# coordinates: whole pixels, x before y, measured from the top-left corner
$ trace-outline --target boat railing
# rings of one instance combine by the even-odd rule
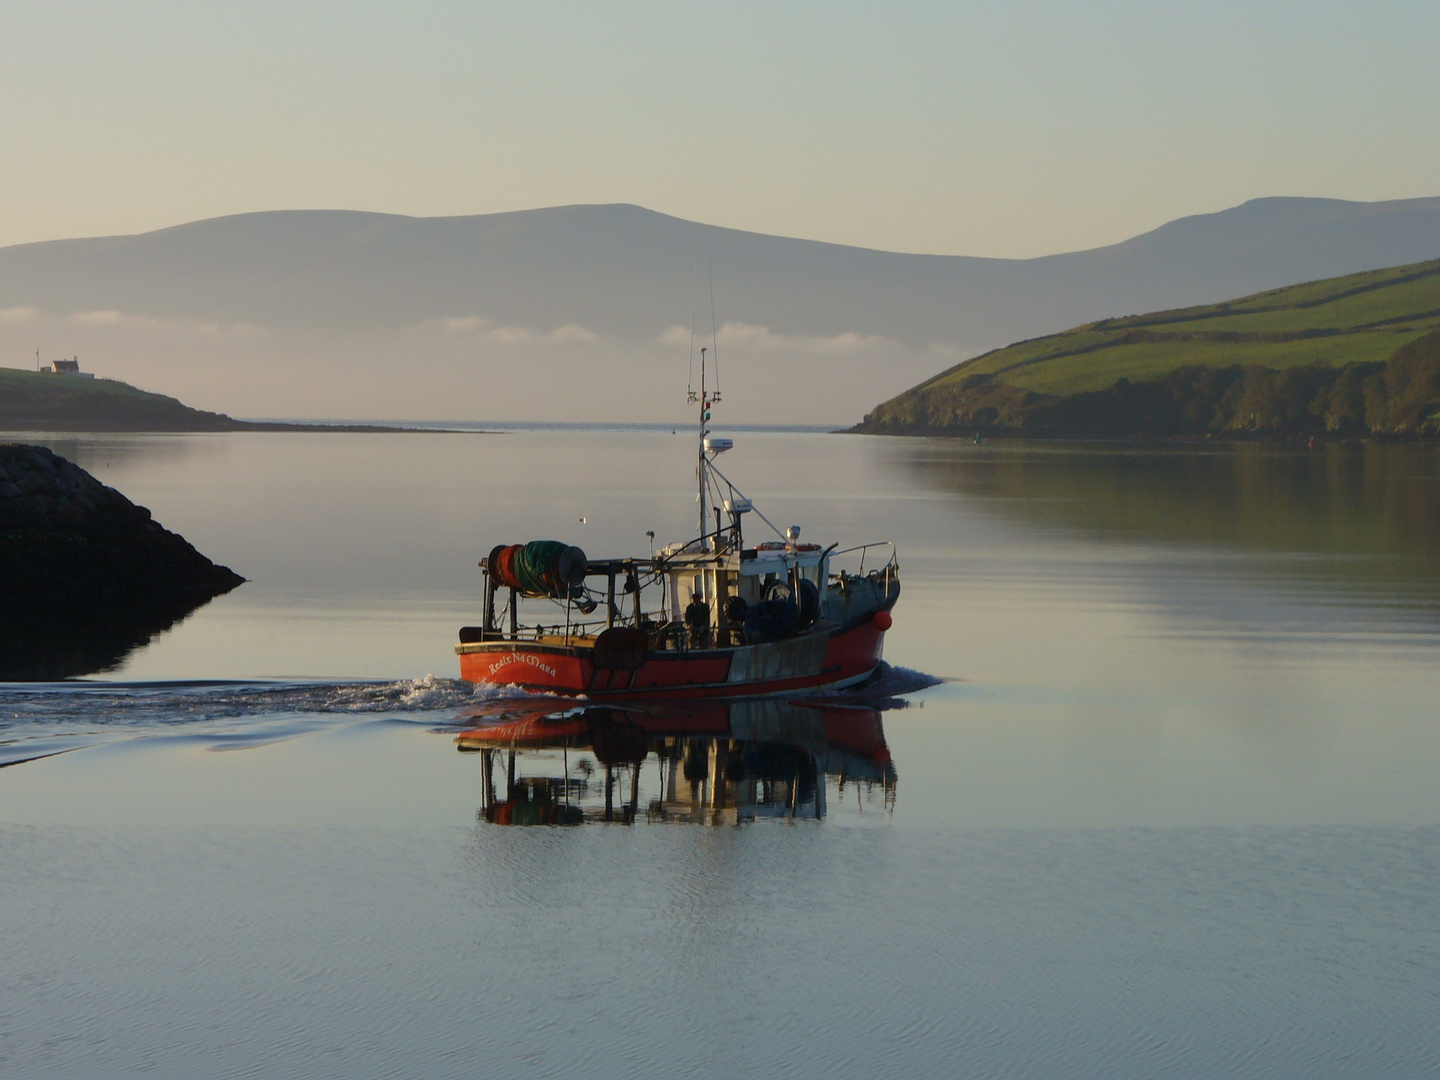
[[[876,541],[833,552],[830,556],[830,586],[838,586],[843,592],[847,587],[847,581],[856,578],[873,580],[887,597],[898,587],[898,560],[895,545],[890,541]],[[858,553],[858,567],[853,571],[843,565],[837,566],[837,560],[847,556],[854,560]],[[870,567],[867,572],[867,559]]]
[[[856,573],[863,576],[865,572],[865,565],[867,558],[871,559],[871,569],[884,570],[898,566],[895,543],[891,541],[877,541],[835,551],[830,554],[831,566],[835,567],[835,562],[843,556],[859,553],[859,566]],[[876,548],[881,553],[872,557],[869,552]],[[888,558],[882,554],[888,550]]]
[[[482,627],[469,628],[475,636],[464,641],[545,641],[567,645],[593,638],[611,627],[644,627],[664,619],[666,561],[654,558],[627,558],[587,560],[584,573],[586,579],[600,578],[606,583],[598,589],[587,582],[567,591],[558,589],[552,594],[529,593],[497,582],[492,575],[488,557],[478,562],[485,579],[485,597]],[[597,619],[584,618],[598,608],[603,612]],[[548,604],[549,619],[535,609]],[[657,605],[655,594],[657,585],[660,596]]]
[[[604,620],[566,623],[560,622],[519,623],[515,636],[498,630],[493,637],[487,636],[484,640],[546,643],[565,646],[593,644],[602,632],[609,628]],[[683,655],[694,649],[710,647],[710,640],[714,632],[697,635],[696,631],[681,621],[652,618],[647,615],[642,621],[641,629],[645,630],[650,640],[649,648],[654,651],[673,652]],[[633,625],[629,620],[618,620],[612,625],[629,627]],[[726,628],[735,633],[738,628]]]

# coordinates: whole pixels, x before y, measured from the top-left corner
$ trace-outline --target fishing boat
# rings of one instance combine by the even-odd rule
[[[687,396],[699,413],[697,463],[699,518],[697,537],[654,550],[640,557],[589,559],[582,549],[553,539],[497,546],[479,563],[485,581],[481,625],[461,627],[456,647],[462,680],[599,699],[674,699],[752,697],[851,686],[870,678],[881,663],[884,640],[901,587],[894,543],[883,541],[847,547],[802,542],[800,526],[777,527],[719,470],[715,459],[732,449],[732,440],[711,434],[711,412],[722,396],[707,385],[708,349],[700,349],[699,388]],[[772,535],[759,542],[746,542],[746,518],[755,517]],[[529,613],[537,600],[549,601],[548,618],[522,618],[522,599]]]

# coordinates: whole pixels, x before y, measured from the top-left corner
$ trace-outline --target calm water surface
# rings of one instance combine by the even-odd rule
[[[535,704],[456,683],[452,641],[479,610],[478,558],[497,543],[555,536],[603,557],[693,532],[689,438],[653,431],[511,431],[504,434],[38,436],[251,580],[132,654],[120,669],[62,686],[0,686],[0,1073],[9,1076],[864,1076],[886,1072],[979,1077],[1423,1076],[1440,1072],[1440,458],[1433,449],[1216,447],[1150,451],[744,432],[726,470],[768,513],[821,542],[895,539],[905,582],[880,686],[816,706],[711,718],[735,739],[717,775],[708,736],[673,738],[674,717],[648,716],[658,735],[636,750],[615,746],[605,715],[573,713],[571,735],[519,757],[516,784],[528,807],[507,813],[505,762],[456,743],[458,733]],[[504,826],[556,797],[585,821],[574,828]],[[706,807],[714,775],[728,776],[724,814]]]

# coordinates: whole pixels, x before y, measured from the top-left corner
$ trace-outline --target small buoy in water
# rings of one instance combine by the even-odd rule
[[[579,518],[579,523],[583,525],[587,523],[587,517],[583,516]]]

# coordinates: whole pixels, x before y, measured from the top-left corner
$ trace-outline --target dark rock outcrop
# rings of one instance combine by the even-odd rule
[[[52,680],[101,671],[118,665],[128,653],[212,598],[245,581],[229,568],[213,563],[180,536],[163,528],[147,510],[42,446],[0,445],[0,680]]]

